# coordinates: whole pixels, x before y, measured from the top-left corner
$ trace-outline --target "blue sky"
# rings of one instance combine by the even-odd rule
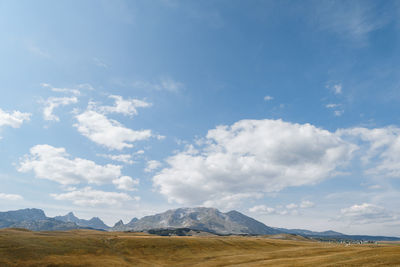
[[[236,209],[271,226],[320,230],[332,229],[346,233],[400,235],[400,182],[400,136],[399,23],[400,6],[394,1],[192,1],[157,0],[147,1],[0,1],[0,79],[1,83],[0,112],[0,210],[7,210],[30,207],[43,208],[49,217],[73,211],[81,218],[98,216],[111,225],[121,218],[125,221],[171,208],[186,206],[211,206],[225,211]]]

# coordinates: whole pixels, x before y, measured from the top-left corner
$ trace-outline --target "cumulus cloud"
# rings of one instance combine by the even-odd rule
[[[154,186],[171,201],[183,204],[201,204],[207,201],[220,199],[223,194],[232,195],[240,193],[260,194],[266,192],[276,192],[290,186],[297,186],[313,184],[335,175],[351,158],[356,146],[345,141],[333,133],[308,124],[297,124],[285,122],[281,120],[242,120],[230,126],[221,126],[209,131],[198,148],[194,150],[193,146],[166,159],[169,166],[163,169],[153,177]]]
[[[339,135],[358,143],[361,148],[360,155],[361,153],[361,159],[366,169],[365,172],[367,175],[371,175],[379,177],[387,177],[400,178],[400,128],[392,126],[389,127],[370,129],[358,127],[359,128],[342,129],[337,131]]]
[[[77,190],[65,193],[57,194],[51,194],[52,197],[57,200],[66,200],[71,201],[75,204],[81,206],[96,206],[100,205],[115,206],[121,206],[122,202],[132,200],[132,199],[129,195],[125,193],[113,192],[108,192],[97,190],[95,190],[90,187],[86,187],[81,190]]]
[[[77,115],[76,114],[77,123],[74,125],[80,133],[94,142],[100,145],[102,145],[110,149],[119,150],[126,148],[133,148],[133,142],[149,139],[152,135],[151,130],[142,130],[136,131],[125,127],[117,121],[107,118],[105,115],[89,109],[82,113]]]
[[[294,203],[291,203],[285,206],[287,207],[285,208],[289,209],[293,209],[298,208],[298,205]]]
[[[161,162],[160,162],[156,160],[149,160],[148,162],[147,160],[147,165],[144,171],[147,172],[152,172],[157,169],[161,167],[162,166]]]
[[[36,178],[46,179],[54,181],[64,185],[78,184],[84,182],[95,184],[101,184],[108,183],[121,178],[121,166],[109,164],[105,165],[99,165],[90,160],[79,158],[71,158],[64,148],[58,148],[48,145],[36,145],[30,149],[30,154],[24,156],[17,171],[24,172],[34,171]]]
[[[249,209],[249,212],[264,214],[271,214],[275,213],[275,208],[269,207],[265,205],[257,205]]]
[[[114,161],[117,161],[125,163],[130,165],[135,163],[132,158],[132,155],[128,154],[121,154],[117,155],[107,154],[98,154],[98,156],[99,156],[110,159]]]
[[[8,200],[13,201],[22,200],[23,198],[22,196],[15,194],[10,194],[0,193],[0,199],[3,200]]]
[[[208,207],[215,207],[223,209],[234,209],[238,207],[238,205],[246,199],[257,198],[255,199],[259,199],[264,195],[260,193],[233,193],[235,194],[221,192],[218,199],[214,198],[215,199],[210,199],[203,202],[202,205]]]
[[[129,191],[135,191],[136,189],[135,187],[139,184],[139,180],[137,179],[132,179],[131,177],[127,176],[123,176],[118,179],[113,180],[113,184],[115,184],[118,189]]]
[[[326,107],[327,108],[335,108],[341,106],[339,104],[329,103],[331,104],[327,104]]]
[[[137,108],[146,107],[150,107],[151,103],[136,99],[125,99],[124,100],[122,96],[114,95],[108,96],[116,101],[115,102],[113,106],[101,106],[100,105],[99,110],[104,113],[119,113],[132,116],[133,115],[137,115]]]
[[[29,121],[31,116],[31,114],[29,113],[25,113],[18,111],[9,112],[3,111],[0,107],[0,127],[5,126],[10,126],[14,128],[18,128],[22,125],[24,121]]]
[[[270,96],[268,95],[264,97],[264,101],[270,101],[274,99],[272,96]]]
[[[284,206],[280,205],[276,207],[270,207],[266,205],[257,205],[249,209],[249,212],[268,215],[298,215],[302,210],[313,207],[314,203],[310,201],[305,200],[298,204],[294,203],[291,203]]]
[[[384,208],[370,203],[362,203],[364,204],[357,205],[357,204],[350,207],[341,209],[341,218],[350,220],[354,223],[364,224],[371,223],[376,223],[397,220],[398,216],[391,213]]]
[[[59,117],[53,114],[53,110],[58,107],[60,106],[64,106],[72,104],[79,102],[78,101],[77,97],[49,97],[44,103],[45,106],[43,110],[43,116],[45,120],[59,121]]]
[[[306,200],[304,201],[302,201],[299,206],[301,207],[299,208],[304,208],[302,209],[314,207],[315,204],[313,202]]]

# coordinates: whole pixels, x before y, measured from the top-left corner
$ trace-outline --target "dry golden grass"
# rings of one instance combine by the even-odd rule
[[[15,229],[0,230],[0,266],[400,266],[400,246],[396,244],[372,245],[353,245],[349,246],[306,241],[280,240],[261,237],[162,237],[136,233],[113,233],[96,231],[82,230],[63,232],[33,232]]]

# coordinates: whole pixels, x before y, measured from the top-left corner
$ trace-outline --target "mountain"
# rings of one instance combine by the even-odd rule
[[[15,221],[36,220],[43,220],[47,218],[45,214],[42,210],[32,208],[34,209],[24,209],[12,211],[2,212],[0,212],[0,221]]]
[[[138,220],[135,216],[129,223],[125,224],[124,224],[122,220],[120,220],[110,229],[108,230],[115,231],[129,231],[133,229],[135,224]]]
[[[214,208],[208,208],[200,207],[198,208],[181,208],[167,211],[162,213],[144,217],[140,219],[134,218],[129,223],[125,224],[121,221],[115,224],[109,231],[147,231],[151,233],[164,235],[175,234],[179,235],[188,231],[188,229],[223,235],[235,234],[244,235],[277,235],[282,234],[297,235],[323,241],[342,241],[355,240],[376,241],[380,240],[393,241],[400,241],[400,238],[394,237],[377,236],[355,235],[347,235],[333,231],[327,231],[319,232],[301,229],[272,228],[235,210],[223,213]]]
[[[96,217],[94,217],[89,220],[80,219],[77,217],[71,212],[69,212],[69,213],[63,216],[58,216],[54,217],[54,219],[65,222],[72,222],[79,226],[102,230],[108,230],[110,227],[105,224],[100,218]]]
[[[400,238],[396,237],[380,236],[356,235],[348,235],[341,233],[333,231],[329,231],[317,232],[308,230],[300,229],[292,229],[276,228],[276,229],[285,233],[290,234],[301,235],[301,236],[315,239],[323,241],[330,241],[328,240],[337,241],[348,241],[350,240],[355,241],[359,240],[370,241],[400,241]]]
[[[71,212],[63,216],[58,216],[54,218],[47,217],[43,211],[39,209],[24,209],[4,212],[0,212],[0,228],[23,228],[35,231],[45,231],[81,229],[92,229],[114,231],[146,231],[157,234],[166,235],[203,235],[208,233],[220,235],[228,235],[232,234],[243,235],[274,235],[285,234],[298,235],[322,241],[347,241],[351,240],[356,241],[362,240],[367,241],[400,241],[400,238],[383,236],[347,235],[338,232],[330,231],[318,232],[301,229],[295,229],[273,228],[266,225],[237,211],[231,211],[224,213],[214,208],[209,208],[200,207],[196,208],[181,208],[168,211],[150,216],[146,216],[140,219],[134,218],[126,224],[121,220],[112,227],[107,226],[104,222],[97,217],[87,220],[79,219]]]
[[[319,232],[301,229],[291,229],[279,228],[275,228],[278,230],[284,233],[290,234],[294,234],[304,236],[322,236],[326,237],[333,236],[344,236],[344,234],[338,232],[332,231],[327,231]]]
[[[223,213],[214,208],[209,208],[199,207],[197,208],[182,208],[171,210],[158,214],[144,217],[138,220],[133,220],[129,223],[124,225],[120,223],[112,228],[113,231],[144,231],[153,229],[176,228],[187,228],[219,234],[225,235],[232,234],[276,234],[281,232],[236,211],[231,211],[227,213]]]
[[[57,220],[56,219],[47,217],[43,211],[39,209],[21,209],[21,210],[2,212],[0,212],[0,228],[23,228],[35,231],[43,231],[64,230],[79,229],[79,226],[72,222],[65,222]]]
[[[250,234],[257,234],[262,235],[277,234],[282,233],[282,231],[280,231],[274,228],[267,226],[264,224],[260,222],[237,211],[234,210],[229,212],[225,214],[233,221],[239,224],[245,225],[249,230]]]

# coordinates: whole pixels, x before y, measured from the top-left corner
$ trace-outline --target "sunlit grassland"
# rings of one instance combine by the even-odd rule
[[[279,240],[262,237],[241,237],[237,236],[221,237],[217,236],[201,237],[163,237],[137,233],[106,232],[83,230],[60,232],[35,232],[13,229],[0,230],[0,266],[227,266],[231,265],[240,266],[354,266],[400,266],[400,246],[396,244],[378,244],[352,245],[323,243],[307,241]]]

